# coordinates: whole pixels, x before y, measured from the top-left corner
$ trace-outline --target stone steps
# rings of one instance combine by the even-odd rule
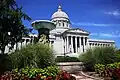
[[[87,75],[83,72],[81,71],[76,71],[76,73],[74,74],[70,74],[76,78],[76,80],[105,80],[103,78],[99,78]]]
[[[79,76],[72,74],[72,77],[73,75],[76,79],[77,80],[93,80],[93,79],[85,77],[86,76],[81,76],[77,75]]]

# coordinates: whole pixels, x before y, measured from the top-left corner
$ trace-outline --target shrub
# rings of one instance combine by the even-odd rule
[[[115,59],[114,52],[115,54],[115,48],[111,47],[95,47],[97,48],[90,49],[89,48],[86,52],[79,56],[80,61],[84,62],[86,69],[92,71],[94,70],[94,65],[98,63],[102,64],[106,64],[113,63]]]
[[[105,69],[105,65],[101,64],[95,64],[94,68],[95,66],[95,72],[99,73],[101,76],[102,74]]]
[[[63,56],[59,56],[54,60],[57,62],[79,62],[79,59],[76,57]]]
[[[47,45],[39,43],[35,43],[37,44],[31,44],[26,47],[23,48],[17,51],[10,54],[10,57],[12,61],[13,66],[13,70],[15,68],[21,68],[28,67],[28,66],[33,68],[36,67],[34,68],[38,67],[36,68],[42,68],[46,67],[50,65],[53,65],[54,63],[54,58],[52,49]]]
[[[6,72],[4,75],[0,76],[0,80],[11,80],[9,79],[14,80],[76,80],[75,77],[72,76],[72,75],[65,71],[60,71],[58,67],[54,66],[48,66],[48,67],[43,69],[37,68],[29,68],[15,69],[11,72]]]
[[[120,62],[120,50],[116,50],[115,53],[115,62]]]
[[[96,64],[95,67],[95,71],[101,75],[102,76],[106,77],[110,77],[114,80],[116,80],[120,79],[120,62],[116,62],[114,63],[105,65],[101,64]]]
[[[65,71],[62,71],[57,75],[56,80],[76,80],[75,77],[74,77]]]
[[[20,69],[15,69],[10,72],[7,72],[3,75],[2,75],[0,80],[3,80],[1,79],[5,80],[4,79],[7,80],[9,79],[10,80],[9,78],[11,78],[13,80],[55,80],[56,77],[59,72],[59,68],[56,66],[48,66],[48,67],[43,69],[39,68],[27,68],[29,67]]]
[[[1,74],[6,71],[9,70],[13,69],[12,68],[12,64],[8,54],[0,54],[0,74]]]

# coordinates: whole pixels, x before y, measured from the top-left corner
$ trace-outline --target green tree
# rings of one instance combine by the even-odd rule
[[[12,41],[11,39],[12,43],[11,41],[12,45],[11,47],[15,46],[13,45],[16,44],[16,50],[17,48],[17,43],[22,40],[23,35],[24,36],[28,36],[29,31],[22,23],[22,19],[27,20],[29,20],[30,22],[31,18],[29,18],[26,14],[22,12],[22,6],[21,8],[17,8],[12,14],[13,14],[12,19],[13,22],[14,20],[14,25],[12,21],[11,23],[13,26],[11,30],[10,29],[11,33],[11,37]]]
[[[0,49],[2,54],[4,54],[5,49],[5,45],[6,46],[9,44],[11,44],[11,48],[13,47],[15,43],[19,42],[22,38],[23,35],[27,34],[28,31],[22,23],[22,20],[31,20],[31,18],[24,13],[22,11],[22,7],[18,7],[15,1],[16,0],[1,0],[0,3],[0,11],[1,9],[0,14]],[[8,34],[9,33],[11,34]]]

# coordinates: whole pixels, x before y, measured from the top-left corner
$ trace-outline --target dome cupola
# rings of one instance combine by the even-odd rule
[[[68,15],[64,12],[62,11],[62,7],[60,6],[58,6],[58,8],[57,12],[54,13],[51,18],[51,21],[55,23],[56,24],[56,28],[70,28],[70,23]]]
[[[65,18],[69,19],[68,15],[64,12],[62,11],[62,7],[60,5],[58,8],[58,11],[53,14],[51,18],[53,19],[56,18]]]

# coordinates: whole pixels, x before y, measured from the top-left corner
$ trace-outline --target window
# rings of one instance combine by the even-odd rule
[[[60,26],[61,26],[60,22],[59,25]]]
[[[68,28],[68,23],[66,25]]]
[[[63,22],[63,26],[64,28],[64,24]]]

